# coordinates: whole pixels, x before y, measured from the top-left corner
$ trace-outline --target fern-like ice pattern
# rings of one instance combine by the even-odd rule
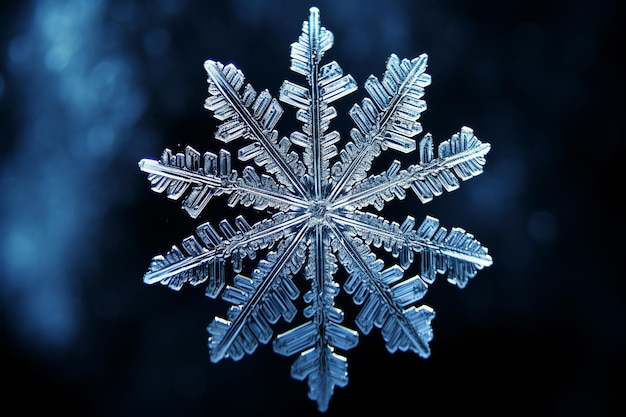
[[[197,218],[216,196],[226,195],[230,207],[242,205],[262,212],[269,208],[274,214],[252,225],[242,216],[216,224],[205,223],[166,254],[154,257],[144,278],[145,283],[161,283],[177,290],[187,283],[193,285],[206,284],[206,296],[220,297],[232,305],[223,317],[217,317],[208,325],[210,357],[214,363],[224,358],[239,359],[272,340],[274,351],[285,356],[297,355],[290,372],[298,380],[308,380],[310,399],[317,401],[320,412],[326,410],[335,387],[348,384],[348,363],[343,353],[358,344],[359,332],[366,335],[375,327],[379,328],[390,352],[411,350],[424,358],[429,357],[434,311],[426,305],[417,305],[438,274],[445,274],[448,281],[462,288],[479,270],[492,264],[488,251],[471,234],[460,228],[447,229],[429,215],[419,225],[410,215],[400,224],[365,210],[372,206],[381,213],[387,201],[405,198],[409,188],[424,203],[481,173],[490,145],[479,140],[467,126],[435,148],[429,133],[418,142],[413,138],[421,132],[420,115],[426,108],[423,89],[431,83],[425,54],[409,60],[390,55],[382,79],[370,75],[364,86],[368,96],[348,112],[355,123],[348,142],[339,150],[340,133],[330,130],[330,122],[338,114],[331,103],[357,90],[356,81],[335,62],[322,64],[323,55],[333,44],[333,34],[320,25],[319,10],[313,7],[298,40],[291,45],[291,70],[303,77],[300,84],[284,81],[278,99],[267,92],[254,89],[235,65],[206,60],[209,88],[205,106],[220,123],[215,138],[225,143],[238,142],[237,159],[255,163],[238,172],[231,165],[232,154],[226,149],[202,154],[189,146],[179,154],[166,149],[159,160],[142,159],[138,166],[147,173],[153,190],[179,201],[191,218]],[[369,175],[373,160],[388,149],[408,154],[418,150],[419,160],[403,168],[397,160],[379,174]],[[295,107],[302,129],[281,137],[275,128],[284,111],[280,102]],[[357,330],[343,324],[344,314],[334,300],[343,289],[360,309],[355,322]],[[303,316],[291,329],[274,337],[272,325],[281,319],[291,323],[299,313],[293,302],[300,297],[305,301]],[[374,252],[375,247],[389,252],[399,263],[389,266]],[[250,277],[242,274],[243,260],[260,258]],[[420,275],[404,276],[418,256]],[[341,265],[347,273],[345,282],[336,282],[335,275]],[[236,274],[228,281],[227,260]]]

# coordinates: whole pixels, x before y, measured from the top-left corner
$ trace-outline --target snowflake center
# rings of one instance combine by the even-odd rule
[[[328,202],[325,200],[318,200],[310,203],[308,210],[314,220],[321,221],[323,220],[328,212],[329,206]]]

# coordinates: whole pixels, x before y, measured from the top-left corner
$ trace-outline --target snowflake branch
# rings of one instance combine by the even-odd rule
[[[258,166],[265,166],[268,172],[275,174],[279,181],[301,197],[305,196],[306,192],[299,179],[304,169],[296,152],[289,152],[290,143],[287,138],[277,141],[278,134],[274,128],[284,111],[277,100],[272,98],[268,91],[264,90],[258,95],[251,85],[247,84],[240,95],[240,91],[244,84],[244,75],[232,64],[224,65],[219,62],[208,60],[203,63],[209,77],[209,96],[206,100],[205,107],[213,112],[216,119],[224,121],[217,129],[216,138],[224,142],[229,142],[240,137],[251,139],[253,143],[240,149],[238,155],[239,159],[244,161],[253,159]]]
[[[434,311],[426,306],[402,308],[421,299],[427,290],[427,286],[418,276],[402,281],[403,271],[399,266],[393,266],[385,270],[383,261],[377,258],[361,240],[348,235],[335,225],[330,225],[336,240],[338,258],[350,275],[344,286],[345,291],[353,295],[353,299],[356,304],[365,303],[356,319],[356,323],[364,334],[368,334],[374,326],[381,328],[387,348],[392,353],[399,349],[404,351],[410,349],[426,359],[430,354],[429,342],[432,338],[432,330],[430,323],[434,316]]]
[[[166,149],[159,161],[148,159],[142,159],[139,163],[140,169],[149,174],[148,178],[151,182],[153,191],[161,193],[165,191],[170,199],[177,200],[186,194],[182,206],[192,218],[197,218],[208,204],[213,197],[225,194],[231,194],[228,204],[232,207],[239,202],[247,207],[251,205],[260,210],[270,207],[286,210],[290,206],[305,208],[301,198],[297,198],[283,186],[278,184],[270,177],[266,175],[259,177],[251,167],[245,167],[241,178],[237,178],[237,171],[231,170],[230,152],[221,149],[219,157],[207,151],[202,157],[199,152],[188,146],[183,153],[172,154],[171,150]]]
[[[262,260],[252,274],[252,279],[238,275],[234,287],[227,287],[223,295],[224,300],[231,302],[234,306],[229,310],[228,319],[216,317],[208,327],[210,355],[212,363],[227,357],[238,360],[246,353],[251,353],[256,349],[258,342],[267,343],[272,333],[268,323],[275,323],[281,316],[290,323],[297,311],[291,300],[296,299],[299,294],[290,277],[297,273],[304,261],[304,237],[309,227],[304,224],[290,239],[282,240],[276,252],[270,252],[266,260]]]
[[[393,53],[387,61],[387,69],[381,82],[372,74],[364,84],[371,98],[365,98],[360,106],[356,103],[349,112],[358,129],[351,130],[352,140],[340,154],[341,158],[333,167],[333,179],[337,180],[329,197],[333,199],[356,182],[365,178],[373,160],[380,152],[388,147],[407,154],[415,149],[415,142],[412,138],[423,130],[418,120],[427,104],[421,98],[424,94],[424,88],[430,84],[431,78],[425,71],[427,66],[427,55],[423,54],[412,60],[405,59],[401,60]]]
[[[313,196],[318,199],[323,193],[330,177],[328,160],[338,154],[334,144],[339,140],[338,132],[325,133],[329,126],[330,120],[336,116],[336,112],[330,103],[356,90],[358,85],[350,75],[344,76],[341,67],[334,61],[320,68],[320,63],[324,53],[333,46],[333,34],[320,25],[319,10],[314,7],[310,9],[309,22],[303,22],[302,33],[298,41],[291,45],[291,70],[305,76],[308,82],[309,89],[288,81],[284,82],[280,90],[280,100],[299,109],[296,118],[304,123],[303,132],[293,132],[290,138],[293,143],[304,147],[304,162],[308,166],[309,176],[313,178]]]
[[[376,209],[381,210],[385,202],[397,198],[402,199],[406,196],[404,190],[410,187],[424,204],[436,196],[442,195],[443,190],[452,191],[460,186],[459,180],[467,180],[482,173],[482,167],[485,163],[485,155],[490,151],[490,144],[481,142],[474,134],[472,129],[463,127],[459,133],[452,136],[450,140],[441,143],[439,147],[439,158],[433,159],[433,143],[431,135],[426,135],[420,143],[420,163],[409,166],[407,170],[400,170],[400,162],[394,161],[390,166],[387,171],[379,175],[371,176],[356,184],[353,189],[347,192],[332,203],[332,208],[336,209],[348,206],[358,208],[374,205]]]
[[[346,350],[358,345],[358,333],[339,324],[343,321],[343,312],[334,306],[334,298],[339,292],[339,286],[332,278],[337,270],[337,261],[330,248],[329,236],[324,233],[322,225],[318,223],[315,227],[312,240],[309,246],[309,255],[304,277],[311,282],[311,288],[304,296],[305,301],[311,304],[304,310],[304,316],[313,319],[278,336],[274,342],[274,349],[277,353],[287,356],[300,352],[300,356],[293,364],[291,370],[292,377],[299,380],[309,379],[309,398],[317,400],[320,411],[326,411],[335,386],[344,387],[348,382],[347,359],[333,352],[335,347]]]
[[[419,253],[421,257],[421,278],[428,283],[434,282],[437,273],[442,274],[448,272],[448,281],[460,287],[464,287],[470,278],[474,277],[477,271],[492,264],[492,259],[487,250],[474,236],[459,228],[454,228],[449,232],[444,228],[439,226],[439,221],[429,215],[418,228],[414,230],[415,220],[409,216],[401,225],[384,219],[373,214],[356,211],[347,216],[331,215],[332,220],[346,228],[363,239],[366,244],[372,244],[376,247],[382,246],[395,257],[400,257],[400,263],[403,269],[407,269],[413,261],[413,252]]]
[[[282,213],[278,213],[271,218],[263,220],[250,227],[242,216],[238,216],[235,220],[237,232],[225,219],[219,223],[219,228],[224,237],[217,232],[209,223],[202,224],[196,230],[196,236],[190,236],[182,242],[183,253],[175,244],[165,256],[159,254],[153,258],[148,271],[144,276],[144,282],[148,284],[159,282],[175,290],[179,290],[187,282],[195,286],[204,282],[208,279],[207,296],[214,298],[218,295],[224,284],[224,273],[223,266],[226,258],[231,258],[235,272],[241,272],[241,261],[246,257],[252,259],[256,258],[256,251],[273,246],[275,242],[284,237],[293,234],[293,229],[299,227],[308,219],[308,215],[295,216]]]

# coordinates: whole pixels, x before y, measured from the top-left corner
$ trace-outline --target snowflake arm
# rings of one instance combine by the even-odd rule
[[[257,348],[258,342],[267,343],[273,335],[269,323],[276,323],[281,316],[289,323],[297,313],[292,301],[299,296],[299,291],[290,278],[298,272],[305,260],[303,239],[308,228],[304,224],[292,238],[281,241],[276,252],[270,252],[265,260],[261,261],[250,278],[239,275],[235,276],[234,286],[228,286],[223,294],[223,299],[233,304],[228,313],[228,319],[216,317],[208,327],[210,355],[211,361],[216,362],[227,356],[237,361],[246,353],[250,354]]]
[[[274,349],[277,353],[289,356],[301,353],[290,369],[293,378],[300,380],[308,378],[309,386],[309,398],[318,402],[320,411],[326,411],[335,386],[343,387],[348,383],[347,359],[335,352],[335,347],[347,351],[358,344],[358,333],[341,325],[344,317],[343,312],[334,306],[334,298],[339,292],[340,286],[332,279],[338,268],[336,259],[330,248],[329,236],[325,233],[321,225],[316,224],[309,248],[308,262],[305,271],[305,278],[311,282],[311,288],[304,296],[304,300],[310,304],[304,311],[304,315],[311,320],[278,336],[274,343]]]
[[[427,64],[427,55],[423,54],[412,60],[405,59],[401,60],[393,53],[387,61],[387,69],[381,82],[372,74],[365,83],[365,87],[371,98],[364,98],[360,106],[356,103],[349,112],[358,129],[351,130],[352,142],[348,143],[340,155],[342,159],[333,165],[333,178],[337,181],[329,197],[334,198],[356,182],[365,178],[374,158],[378,156],[382,149],[390,148],[406,153],[412,152],[416,145],[413,137],[422,131],[421,124],[417,121],[426,107],[426,102],[420,98],[424,95],[424,88],[430,84],[432,78],[425,72]]]
[[[238,158],[243,161],[252,160],[259,166],[265,167],[268,172],[274,174],[280,183],[286,186],[301,198],[306,192],[299,177],[305,170],[296,152],[289,151],[290,143],[286,137],[278,141],[278,134],[274,127],[282,115],[283,110],[278,101],[272,97],[268,91],[264,90],[258,95],[250,83],[244,86],[245,80],[243,73],[232,64],[225,65],[211,60],[206,60],[204,66],[209,78],[209,95],[205,103],[205,108],[212,111],[216,119],[223,121],[216,133],[216,138],[226,143],[241,137],[252,140],[252,143],[239,149]]]
[[[410,350],[425,358],[430,355],[429,343],[432,338],[432,329],[430,323],[434,317],[434,311],[427,306],[403,308],[416,302],[427,292],[427,285],[417,276],[403,281],[403,271],[397,264],[383,271],[384,262],[376,257],[362,241],[339,230],[336,226],[332,226],[336,239],[338,258],[350,275],[344,286],[345,291],[353,295],[353,301],[358,305],[364,304],[355,321],[362,333],[368,334],[374,326],[381,328],[388,351],[392,353],[399,349],[403,351]]]
[[[148,271],[144,276],[144,282],[148,284],[159,282],[175,290],[179,290],[187,282],[195,286],[209,280],[206,293],[209,297],[214,298],[219,294],[224,285],[224,267],[225,259],[230,258],[235,271],[240,273],[244,257],[255,259],[257,250],[271,247],[279,240],[293,233],[293,229],[303,224],[309,215],[296,216],[283,213],[278,213],[271,218],[262,220],[251,227],[242,216],[238,216],[235,220],[238,230],[234,229],[226,220],[219,222],[219,228],[224,236],[220,235],[209,223],[202,224],[196,230],[196,236],[190,236],[181,242],[184,252],[175,245],[165,256],[159,254],[153,258]]]
[[[349,229],[362,238],[367,245],[371,244],[376,247],[382,247],[395,257],[399,257],[401,267],[406,270],[412,263],[414,259],[413,253],[421,254],[421,278],[430,285],[434,282],[437,273],[441,274],[448,273],[448,281],[462,288],[466,285],[469,279],[474,277],[477,271],[492,264],[492,258],[488,254],[488,250],[470,234],[461,228],[454,228],[449,231],[445,228],[439,226],[439,221],[432,217],[428,216],[417,229],[414,229],[415,219],[410,216],[400,225],[370,213],[356,211],[348,215],[332,217],[335,222]]]
[[[374,205],[376,209],[381,210],[385,201],[389,201],[395,198],[403,199],[405,195],[404,189],[411,188],[424,204],[425,203],[442,194],[443,190],[452,191],[460,187],[459,180],[467,180],[482,173],[485,162],[485,155],[490,151],[490,144],[481,142],[474,134],[473,130],[467,127],[462,127],[459,133],[453,135],[451,139],[440,144],[438,158],[434,158],[432,135],[426,135],[420,143],[420,162],[410,166],[405,170],[400,170],[400,162],[394,161],[385,173],[368,177],[358,183],[350,190],[333,202],[333,208],[339,208],[349,206],[359,208]]]
[[[188,146],[183,153],[172,154],[171,149],[166,149],[159,161],[148,159],[144,159],[139,162],[140,169],[149,174],[148,178],[152,185],[152,190],[159,193],[164,192],[171,200],[177,200],[186,195],[182,203],[183,209],[193,218],[197,218],[208,204],[213,197],[224,194],[231,195],[228,204],[232,207],[239,202],[245,206],[252,206],[260,210],[270,207],[284,210],[291,206],[304,207],[301,199],[297,198],[282,185],[276,183],[273,178],[267,175],[259,176],[252,167],[247,167],[243,170],[241,179],[235,170],[231,170],[231,152],[221,149],[218,156],[210,152],[206,152],[202,155],[194,149]]]
[[[313,181],[314,197],[319,199],[330,179],[329,168],[329,160],[337,154],[335,143],[339,141],[339,133],[335,131],[325,134],[329,126],[330,120],[336,116],[336,110],[328,104],[356,90],[357,86],[355,80],[349,75],[344,76],[341,67],[335,61],[320,67],[320,63],[324,53],[333,46],[333,33],[320,26],[319,11],[312,10],[308,22],[303,22],[302,33],[297,42],[291,44],[291,70],[306,77],[308,88],[288,81],[284,82],[280,90],[280,100],[299,109],[296,115],[297,119],[304,123],[302,132],[293,132],[290,137],[292,142],[304,148],[304,161],[308,168],[308,175]]]

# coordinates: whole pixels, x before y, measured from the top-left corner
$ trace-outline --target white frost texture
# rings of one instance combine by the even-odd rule
[[[268,215],[252,225],[242,216],[215,225],[205,223],[166,254],[154,257],[144,278],[146,284],[160,283],[178,291],[184,284],[205,284],[207,297],[220,297],[231,305],[224,317],[217,317],[208,325],[210,357],[214,363],[224,358],[239,359],[272,340],[274,352],[295,357],[290,373],[295,379],[308,380],[309,398],[317,402],[320,411],[326,411],[335,386],[344,387],[348,381],[348,362],[342,353],[358,345],[359,333],[367,334],[377,326],[390,352],[411,350],[424,358],[429,356],[434,310],[418,303],[438,274],[444,274],[449,282],[462,288],[481,269],[492,264],[487,248],[462,228],[446,229],[430,215],[418,224],[410,215],[400,224],[366,210],[372,207],[382,214],[385,202],[404,198],[410,189],[423,204],[446,191],[456,190],[462,182],[480,174],[491,145],[481,142],[467,126],[434,149],[433,138],[428,133],[417,143],[414,137],[422,132],[419,116],[426,108],[424,89],[432,81],[426,70],[427,54],[409,60],[390,55],[382,79],[371,75],[363,85],[368,95],[348,112],[354,122],[349,141],[342,145],[339,132],[328,129],[337,112],[331,103],[357,90],[356,81],[335,62],[322,64],[323,55],[333,44],[333,34],[320,25],[319,10],[313,7],[297,41],[291,45],[291,70],[303,77],[301,84],[284,81],[277,100],[267,90],[255,91],[235,65],[206,60],[209,88],[205,106],[220,123],[214,137],[225,144],[237,143],[237,159],[254,163],[239,171],[231,167],[231,151],[201,153],[190,147],[177,154],[166,148],[160,160],[144,159],[139,162],[154,190],[182,203],[183,209],[196,219],[215,197],[226,195],[229,207],[242,205]],[[369,172],[375,158],[388,150],[408,154],[418,150],[418,161],[403,168],[396,159],[384,171],[371,176]],[[303,128],[285,137],[274,129],[283,112],[282,103],[297,108],[296,116]],[[334,302],[341,289],[350,295],[359,312],[353,325],[343,325],[344,313]],[[288,331],[275,336],[272,327],[280,318],[292,324],[298,311],[294,303],[302,296],[302,315]],[[374,250],[385,250],[398,263],[388,266]],[[248,277],[242,273],[245,258],[257,262]],[[405,276],[405,272],[418,259],[420,275]],[[334,281],[340,266],[345,270],[345,282]]]

